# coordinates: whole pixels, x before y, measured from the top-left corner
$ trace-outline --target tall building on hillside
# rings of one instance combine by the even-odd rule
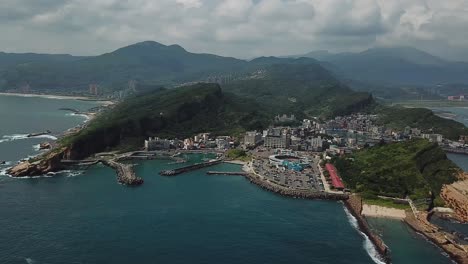
[[[89,87],[89,93],[96,96],[98,95],[100,91],[99,86],[100,85],[94,84],[90,84]]]

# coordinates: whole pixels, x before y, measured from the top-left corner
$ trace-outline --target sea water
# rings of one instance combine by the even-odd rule
[[[133,188],[117,184],[115,172],[99,164],[85,171],[62,172],[52,178],[14,179],[0,175],[0,263],[242,263],[380,263],[375,254],[375,250],[363,234],[358,231],[355,220],[345,209],[342,203],[329,201],[315,201],[287,198],[265,191],[250,183],[242,176],[206,176],[206,170],[232,171],[241,169],[238,165],[223,164],[173,177],[161,177],[158,171],[181,166],[165,160],[139,162],[135,172],[145,180],[144,185]],[[0,123],[9,125],[0,129],[0,137],[46,130],[61,131],[76,125],[84,120],[57,110],[62,107],[79,108],[93,107],[89,102],[28,98],[5,98],[0,96]],[[400,228],[402,223],[389,221],[382,229],[384,239],[388,239],[396,263],[450,263],[436,247],[410,232],[386,232],[383,228]],[[37,154],[33,147],[45,139],[15,139],[0,143],[0,158],[13,163],[24,157]],[[411,243],[410,247],[401,246],[398,242]]]

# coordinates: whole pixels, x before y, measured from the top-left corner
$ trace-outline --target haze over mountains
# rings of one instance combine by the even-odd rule
[[[401,85],[431,85],[457,83],[468,83],[468,62],[456,62],[448,61],[412,47],[396,47],[394,48],[373,48],[357,53],[340,53],[334,54],[327,51],[321,51],[311,52],[303,55],[289,56],[292,57],[304,57],[313,58],[321,61],[323,65],[334,72],[339,76],[343,78],[374,83],[379,83]]]
[[[339,79],[346,82],[355,81],[380,85],[424,85],[428,86],[440,84],[468,83],[468,63],[447,61],[417,49],[408,47],[370,49],[359,53],[342,53],[334,54],[323,51],[285,58],[275,57],[262,57],[249,61],[209,54],[198,54],[189,52],[177,45],[168,46],[152,41],[145,41],[98,56],[84,57],[77,57],[69,55],[19,54],[0,53],[0,90],[14,89],[27,84],[34,90],[45,90],[58,89],[71,91],[76,90],[86,90],[89,84],[94,83],[117,90],[127,85],[130,80],[136,80],[139,84],[160,85],[175,85],[187,82],[226,79],[232,81],[250,74],[269,65],[280,64],[319,64]]]

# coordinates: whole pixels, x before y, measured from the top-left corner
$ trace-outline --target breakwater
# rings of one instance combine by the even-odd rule
[[[213,160],[215,161],[211,161],[202,163],[198,163],[191,165],[183,167],[170,170],[164,170],[159,172],[160,175],[165,176],[175,176],[180,174],[183,173],[199,169],[216,165],[221,163],[223,161],[221,160]]]
[[[250,173],[244,175],[251,183],[255,184],[263,189],[273,192],[280,195],[290,197],[297,198],[310,199],[333,200],[346,200],[349,196],[346,194],[335,193],[319,192],[314,192],[303,190],[296,190],[281,186],[262,179],[258,176]]]
[[[125,185],[134,186],[140,185],[144,182],[142,178],[136,176],[136,175],[133,169],[133,165],[125,164],[120,163],[113,160],[103,160],[102,163],[116,170],[117,174],[117,178],[118,182]]]
[[[363,206],[362,204],[362,200],[359,196],[355,195],[351,195],[348,199],[344,201],[345,206],[347,207],[350,212],[356,219],[358,223],[360,230],[367,235],[376,248],[383,260],[387,263],[391,263],[390,252],[388,247],[379,236],[372,231],[367,222],[362,214],[362,210]]]

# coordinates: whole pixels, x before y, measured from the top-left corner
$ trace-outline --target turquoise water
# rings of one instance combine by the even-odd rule
[[[381,236],[392,252],[391,254],[393,263],[423,264],[430,263],[451,263],[450,259],[445,254],[442,250],[429,242],[421,235],[413,231],[410,227],[400,220],[369,218],[368,221],[372,226]]]
[[[231,176],[207,176],[203,170],[168,178],[159,176],[158,171],[178,166],[168,165],[169,161],[146,161],[137,165],[137,174],[145,179],[145,184],[134,189],[117,184],[114,171],[102,166],[96,166],[79,174],[66,172],[54,178],[14,179],[0,175],[0,263],[214,263],[376,263],[369,255],[370,247],[340,203],[334,202],[300,200],[281,197],[262,190],[241,177]],[[0,121],[9,126],[0,131],[0,136],[26,133],[48,129],[59,132],[82,121],[77,117],[68,116],[66,112],[56,111],[61,107],[85,108],[94,106],[86,102],[23,98],[5,98],[0,96]],[[401,229],[400,223],[389,221],[380,227],[391,248],[396,263],[450,263],[435,247],[410,232]],[[30,138],[0,143],[0,158],[13,162],[23,157],[36,154],[32,146],[38,142]],[[241,169],[236,165],[223,164],[209,169],[230,171]],[[411,244],[405,247],[397,241]]]

